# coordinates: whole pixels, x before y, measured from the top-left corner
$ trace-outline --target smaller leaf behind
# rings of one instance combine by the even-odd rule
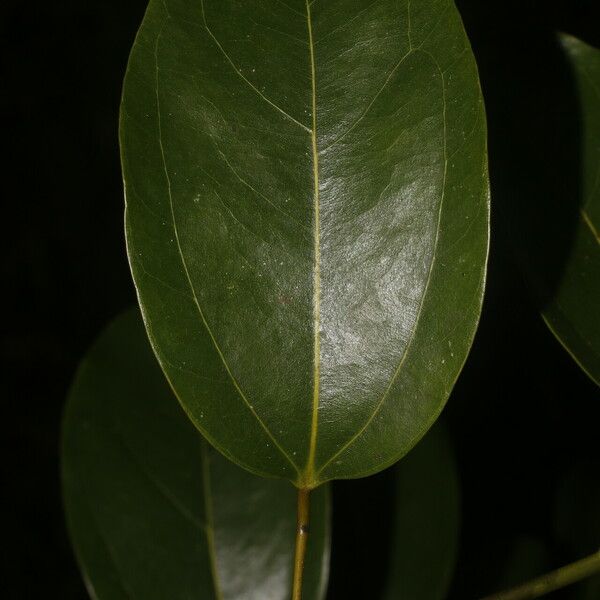
[[[103,600],[138,599],[286,599],[289,594],[294,545],[296,490],[287,482],[258,478],[237,467],[209,447],[184,414],[169,389],[149,347],[139,312],[133,310],[116,319],[103,333],[82,362],[70,392],[64,421],[62,465],[63,489],[67,520],[72,542],[91,597]],[[329,495],[326,487],[313,493],[311,534],[306,567],[305,598],[323,598],[329,569]]]
[[[395,468],[395,510],[389,568],[383,596],[384,600],[443,600],[447,595],[457,558],[460,515],[459,483],[452,449],[447,433],[439,421],[423,439]]]

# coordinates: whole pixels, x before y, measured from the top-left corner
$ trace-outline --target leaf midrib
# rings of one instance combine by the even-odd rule
[[[232,372],[206,319],[195,290],[181,246],[176,222],[170,181],[162,139],[162,128],[160,112],[159,87],[158,47],[162,31],[157,35],[155,47],[156,89],[157,115],[160,151],[167,187],[171,217],[179,256],[199,315],[227,372],[230,377],[237,392],[273,443],[298,473],[298,487],[314,487],[314,473],[318,428],[318,412],[320,393],[320,305],[321,287],[320,264],[320,206],[319,183],[319,153],[317,141],[316,76],[314,43],[312,29],[311,2],[305,0],[311,79],[312,127],[309,129],[268,98],[245,77],[225,50],[208,25],[203,0],[200,0],[203,24],[209,36],[235,72],[266,102],[285,117],[309,132],[311,139],[313,170],[314,234],[313,306],[313,327],[314,331],[313,348],[313,380],[312,407],[308,457],[303,474],[298,468],[295,462],[283,448],[256,412],[248,400]],[[167,19],[170,17],[166,5]]]
[[[312,411],[308,458],[302,484],[307,487],[313,485],[318,426],[318,415],[320,388],[320,301],[321,290],[320,269],[320,207],[319,184],[319,156],[317,140],[316,80],[315,55],[312,28],[312,18],[309,0],[305,0],[311,73],[312,126],[311,137],[314,189],[313,193],[314,209],[314,261],[313,284],[313,301],[314,353]]]

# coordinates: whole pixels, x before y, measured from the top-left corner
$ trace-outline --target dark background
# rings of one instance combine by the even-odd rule
[[[521,257],[528,252],[546,254],[559,264],[568,251],[578,200],[579,138],[578,104],[570,73],[555,42],[554,32],[562,29],[599,46],[600,20],[596,0],[553,2],[460,0],[459,6],[479,64],[489,123],[493,210],[491,256],[485,305],[475,344],[444,415],[454,441],[460,472],[463,511],[460,554],[451,599],[475,599],[507,581],[507,563],[517,543],[533,563],[550,568],[579,558],[600,544],[600,453],[598,449],[599,392],[547,330],[535,305],[545,298],[524,284]],[[60,498],[59,445],[61,413],[71,378],[83,353],[108,320],[136,301],[126,259],[122,227],[123,200],[118,153],[117,124],[120,88],[128,53],[145,7],[144,0],[105,3],[12,1],[2,3],[1,51],[3,138],[6,154],[3,164],[2,307],[1,344],[3,427],[6,437],[1,483],[5,500],[1,541],[5,573],[0,583],[3,598],[86,598],[66,534]],[[336,484],[331,598],[370,598],[383,563],[376,547],[386,545],[385,496],[388,483],[384,474],[368,480]],[[557,490],[561,491],[564,518],[557,524]],[[575,587],[553,597],[578,598]],[[531,224],[530,235],[520,238],[520,224]]]

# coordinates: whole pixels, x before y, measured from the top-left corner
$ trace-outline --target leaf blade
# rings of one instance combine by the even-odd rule
[[[251,471],[289,478],[301,487],[313,487],[328,479],[359,476],[379,470],[406,453],[438,415],[465,360],[480,312],[488,237],[488,190],[483,107],[474,62],[457,12],[450,2],[432,1],[411,8],[409,2],[295,4],[219,5],[226,18],[218,19],[214,3],[203,1],[201,11],[181,0],[151,3],[130,59],[122,104],[121,140],[126,196],[126,222],[128,254],[151,341],[167,375],[192,420],[219,449]],[[421,385],[415,372],[424,370],[433,384]],[[382,425],[393,415],[395,435]],[[209,337],[214,351],[199,354]],[[225,427],[221,414],[235,415]],[[445,365],[431,375],[433,363]],[[183,371],[191,364],[196,375]]]

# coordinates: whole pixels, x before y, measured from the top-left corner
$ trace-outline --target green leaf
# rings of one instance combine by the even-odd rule
[[[582,199],[571,249],[551,299],[543,309],[543,317],[548,326],[560,342],[589,376],[600,386],[600,274],[600,51],[571,36],[561,35],[560,40],[573,69],[580,100],[582,120],[582,161],[581,168],[582,176],[581,189]]]
[[[75,551],[91,596],[101,600],[134,599],[152,600],[201,598],[227,599],[252,598],[287,599],[290,593],[296,521],[296,491],[288,482],[258,478],[237,467],[209,447],[176,404],[148,344],[138,311],[124,314],[107,328],[82,362],[70,393],[64,424],[62,475],[67,520]],[[307,598],[323,598],[328,574],[329,542],[329,507],[328,488],[313,493],[311,530],[307,560],[305,586]]]
[[[126,197],[126,232],[130,262],[151,343],[172,386],[193,423],[228,457],[256,473],[288,478],[300,487],[311,488],[329,479],[365,476],[392,464],[416,443],[441,411],[470,349],[481,307],[487,251],[489,201],[484,110],[474,59],[456,8],[450,0],[252,0],[151,0],[131,54],[123,91],[120,134]]]
[[[410,454],[395,467],[396,487],[395,511],[388,576],[385,583],[383,600],[443,600],[447,596],[457,556],[460,515],[458,478],[452,449],[445,430],[438,424],[429,432]]]

